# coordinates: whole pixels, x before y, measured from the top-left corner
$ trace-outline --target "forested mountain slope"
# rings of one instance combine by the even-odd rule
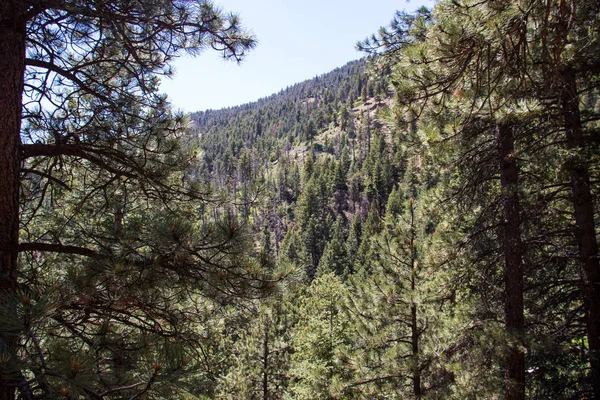
[[[280,294],[270,300],[254,304],[242,339],[233,339],[234,357],[232,368],[217,388],[223,398],[252,397],[254,393],[280,399],[287,393],[295,398],[327,398],[341,392],[366,397],[400,381],[401,377],[352,388],[351,381],[337,382],[339,373],[362,376],[363,372],[341,365],[339,371],[325,371],[342,350],[360,337],[350,338],[348,328],[364,324],[345,301],[354,298],[358,307],[373,315],[375,325],[362,327],[382,340],[396,329],[405,329],[411,325],[387,326],[384,320],[394,313],[410,313],[410,309],[370,305],[367,296],[398,296],[398,301],[408,294],[398,292],[394,285],[402,285],[403,275],[396,276],[385,269],[391,260],[412,253],[399,244],[406,240],[421,248],[435,230],[439,219],[438,211],[429,210],[426,199],[439,182],[439,170],[428,151],[423,150],[415,122],[399,127],[394,116],[390,72],[359,60],[316,78],[293,86],[255,103],[222,110],[211,110],[192,114],[193,128],[192,146],[197,146],[199,165],[193,178],[234,198],[237,205],[228,211],[256,233],[256,246],[264,266],[282,279]],[[429,291],[428,287],[443,276],[429,278],[418,272],[419,290]],[[330,343],[321,351],[313,340],[320,341],[331,335],[340,335],[335,339],[341,347]],[[367,289],[362,285],[376,277],[380,279],[378,288]],[[399,268],[413,268],[423,262],[415,258]],[[324,318],[335,324],[327,329],[317,328]],[[261,373],[256,363],[267,363],[269,367]],[[384,368],[406,368],[394,362]],[[364,357],[380,357],[377,349]],[[415,199],[421,192],[423,196],[422,204]],[[446,380],[445,372],[434,379]],[[321,304],[325,292],[330,299]],[[313,329],[303,324],[317,324]]]
[[[200,164],[195,178],[236,198],[235,217],[253,229],[263,264],[282,280],[278,296],[256,304],[242,339],[234,339],[232,367],[216,390],[225,398],[260,396],[272,398],[429,398],[584,399],[600,396],[598,350],[599,273],[597,252],[598,135],[597,57],[588,49],[599,44],[596,35],[566,60],[552,56],[575,48],[555,36],[552,51],[538,51],[538,43],[547,44],[551,34],[538,26],[533,5],[530,14],[509,4],[440,2],[433,11],[422,9],[412,14],[398,13],[391,26],[360,45],[373,56],[367,63],[359,61],[246,106],[193,114]],[[597,21],[597,12],[569,11],[582,28],[591,20]],[[567,9],[548,7],[558,25]],[[565,25],[576,37],[584,32]]]
[[[298,224],[296,206],[308,186],[319,184],[323,187],[313,188],[323,200],[319,206],[322,231],[319,236],[312,239],[321,250],[312,249],[312,266],[306,266],[312,278],[336,217],[342,217],[346,231],[355,213],[365,219],[372,203],[376,203],[379,211],[383,211],[388,196],[398,178],[403,163],[400,139],[391,135],[393,121],[390,107],[392,103],[387,74],[366,72],[366,60],[362,59],[348,64],[329,73],[284,89],[279,93],[251,104],[220,110],[211,110],[192,114],[194,137],[193,141],[200,151],[201,166],[196,179],[204,179],[215,188],[231,192],[243,205],[241,214],[247,219],[257,191],[269,194],[257,198],[271,205],[265,209],[265,203],[253,206],[252,213],[255,230],[268,229],[276,233],[272,239],[277,252],[286,233]],[[337,201],[329,204],[335,193]],[[339,187],[331,186],[334,180]]]
[[[300,399],[506,399],[600,399],[600,258],[598,252],[600,173],[600,12],[597,1],[550,1],[440,0],[434,8],[396,14],[391,24],[358,45],[369,56],[248,105],[185,115],[174,113],[157,87],[158,76],[170,73],[169,62],[182,51],[212,48],[237,61],[256,44],[253,36],[239,25],[239,19],[202,0],[124,1],[7,1],[1,2],[0,47],[0,400],[35,399]]]
[[[339,141],[339,131],[353,129],[355,124],[349,124],[349,120],[360,118],[364,109],[356,107],[376,96],[379,101],[392,95],[385,80],[379,80],[375,83],[369,79],[365,70],[366,61],[362,59],[350,63],[333,71],[287,88],[278,93],[250,104],[219,110],[209,110],[191,114],[193,128],[199,139],[198,144],[202,147],[204,160],[212,175],[221,178],[229,177],[236,166],[230,161],[238,158],[243,152],[251,150],[257,158],[255,162],[265,163],[277,159],[284,151],[288,156],[294,147],[294,154],[303,153],[315,140],[319,150],[331,143],[325,137],[321,137],[324,131],[337,128]]]

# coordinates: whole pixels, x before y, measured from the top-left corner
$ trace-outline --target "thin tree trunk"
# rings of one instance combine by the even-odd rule
[[[577,241],[583,286],[584,303],[591,369],[590,375],[595,398],[600,400],[600,268],[594,218],[594,201],[591,193],[589,173],[587,163],[583,155],[574,154],[569,161],[568,167],[570,171],[572,198],[575,221],[575,237]],[[577,154],[584,148],[583,130],[580,114],[576,80],[574,72],[569,68],[565,68],[561,74],[563,86],[561,92],[560,103],[568,148]]]
[[[410,207],[410,212],[411,220],[410,224],[411,234],[410,240],[411,258],[411,264],[412,268],[411,275],[411,341],[413,364],[413,375],[412,379],[413,383],[413,393],[416,399],[421,399],[422,395],[421,380],[420,357],[419,341],[420,337],[417,315],[417,306],[415,300],[416,282],[417,270],[418,266],[417,262],[416,245],[415,241],[416,231],[414,217],[414,205],[411,198]]]
[[[0,165],[0,307],[5,307],[5,297],[16,288],[16,277],[19,219],[19,202],[20,146],[20,135],[22,96],[25,62],[25,21],[20,21],[19,16],[23,15],[25,7],[20,0],[0,1]],[[15,390],[9,386],[14,383],[13,378],[0,377],[0,400],[13,400],[15,396]],[[15,354],[16,340],[12,337],[0,337],[0,352],[10,356],[14,360]]]
[[[411,332],[412,352],[414,364],[413,369],[413,375],[412,379],[413,383],[413,392],[416,399],[421,399],[422,394],[421,383],[421,374],[419,362],[419,332],[417,324],[417,308],[414,302],[411,306]],[[411,284],[412,287],[414,287],[414,279],[413,277]]]
[[[522,249],[520,225],[520,209],[518,193],[518,172],[514,147],[514,140],[512,128],[508,123],[499,123],[496,127],[497,144],[498,150],[503,209],[502,233],[504,261],[505,307],[505,327],[511,338],[511,343],[507,352],[505,362],[505,399],[510,400],[525,400],[525,368],[523,347],[524,333],[523,271],[522,260]]]
[[[262,355],[263,367],[262,387],[263,393],[263,400],[268,400],[269,396],[268,385],[268,368],[269,346],[269,331],[270,323],[267,321],[265,324],[263,346],[263,357]]]

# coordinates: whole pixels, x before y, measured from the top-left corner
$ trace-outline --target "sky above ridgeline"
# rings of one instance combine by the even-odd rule
[[[286,87],[330,71],[365,55],[355,50],[355,43],[376,32],[382,26],[387,26],[397,10],[412,11],[424,5],[431,8],[434,4],[433,0],[283,0],[214,0],[226,12],[234,12],[240,16],[243,26],[254,33],[258,41],[257,47],[248,53],[243,62],[239,64],[219,58],[216,52],[207,50],[195,57],[183,56],[174,63],[175,75],[171,78],[162,78],[161,91],[167,94],[175,109],[190,112],[229,107],[251,102],[278,92]]]

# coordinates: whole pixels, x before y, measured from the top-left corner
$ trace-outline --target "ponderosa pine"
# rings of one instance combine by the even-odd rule
[[[50,349],[42,348],[41,332],[31,325],[31,313],[40,311],[48,289],[41,287],[40,276],[51,276],[51,271],[39,270],[36,263],[48,268],[55,254],[78,258],[90,274],[103,263],[112,264],[116,258],[131,265],[144,264],[141,247],[129,247],[123,240],[124,185],[137,190],[137,196],[148,196],[150,203],[166,205],[172,199],[201,198],[204,192],[185,185],[175,185],[170,175],[177,171],[185,160],[175,138],[183,126],[182,119],[169,112],[164,97],[158,94],[158,76],[169,74],[169,62],[184,50],[195,55],[206,46],[219,51],[227,58],[239,59],[255,44],[254,39],[241,28],[237,17],[225,15],[210,3],[199,1],[88,2],[43,0],[37,1],[5,0],[0,5],[0,186],[0,304],[3,321],[0,340],[3,364],[0,373],[0,399],[29,398],[59,394],[76,396],[79,389],[89,396],[102,397],[111,383],[86,382],[84,390],[70,386],[60,368],[47,365]],[[147,298],[133,307],[137,316],[128,316],[122,305],[106,302],[99,290],[87,299],[61,304],[49,320],[66,330],[72,339],[83,334],[78,332],[92,312],[99,320],[111,321],[109,308],[113,307],[129,327],[144,329],[127,319],[149,317],[146,307],[158,306],[159,300]],[[84,228],[86,219],[101,221],[91,208],[92,204],[114,210],[105,215],[114,222],[100,225],[110,236],[106,237],[95,227]],[[113,390],[149,392],[160,369],[158,365],[144,383]],[[149,256],[175,274],[182,272],[172,254]],[[172,226],[166,229],[179,247],[187,229]],[[20,365],[16,354],[30,345],[37,346],[26,362]],[[61,226],[50,227],[47,222],[68,215]],[[168,314],[165,310],[155,309],[155,323]],[[45,219],[53,206],[56,213],[50,220]],[[126,203],[138,207],[142,204],[136,199]],[[63,196],[71,190],[81,198]],[[148,243],[148,247],[160,252],[159,245]],[[16,331],[10,331],[14,323],[23,325]],[[107,354],[119,352],[114,346]],[[75,375],[80,367],[72,366]],[[24,262],[18,262],[20,252]]]

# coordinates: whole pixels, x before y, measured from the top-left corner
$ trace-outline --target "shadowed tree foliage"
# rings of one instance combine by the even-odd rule
[[[494,254],[500,254],[503,262],[505,291],[502,298],[506,331],[511,335],[505,357],[505,396],[511,399],[525,399],[526,383],[525,345],[534,345],[540,337],[530,338],[530,344],[525,344],[523,340],[529,321],[524,321],[524,292],[546,284],[527,263],[535,260],[550,266],[553,256],[543,257],[539,239],[545,244],[562,242],[563,261],[547,273],[560,274],[566,291],[576,278],[571,267],[575,244],[580,273],[579,300],[574,297],[553,303],[557,314],[566,309],[585,311],[582,315],[568,317],[585,321],[589,348],[590,372],[589,381],[596,397],[600,396],[598,357],[598,282],[600,278],[590,167],[594,155],[584,137],[592,132],[597,115],[579,100],[579,92],[596,92],[598,56],[593,53],[599,44],[597,32],[598,10],[596,2],[545,2],[525,1],[500,3],[495,1],[465,2],[441,1],[432,13],[422,10],[412,15],[399,13],[389,29],[383,29],[379,35],[364,42],[362,48],[384,56],[381,62],[394,65],[394,78],[401,122],[428,121],[443,127],[440,131],[446,147],[454,139],[464,151],[453,160],[466,179],[456,188],[462,199],[479,205],[482,217],[472,229],[471,238],[496,236],[502,244],[498,249],[479,247],[491,267]],[[536,164],[550,165],[542,158],[551,156],[560,161],[551,167],[566,172],[567,181],[562,173],[544,177],[545,185],[537,186],[539,192],[525,191],[517,184],[531,175],[520,176],[520,169],[535,169]],[[558,228],[545,209],[522,209],[522,204],[533,205],[535,196],[546,197],[548,203],[570,217]],[[561,186],[571,188],[572,203],[566,203]],[[486,186],[489,198],[473,196]],[[525,231],[521,213],[527,214],[529,220]],[[500,223],[494,215],[501,206],[503,210]],[[490,183],[497,179],[500,184],[500,193]],[[578,328],[572,327],[571,335],[578,337]]]
[[[179,136],[186,131],[186,119],[170,112],[166,98],[158,93],[159,76],[171,74],[169,64],[181,51],[195,55],[208,47],[238,62],[255,43],[253,36],[240,27],[238,18],[205,1],[8,1],[0,5],[0,201],[0,353],[0,400],[19,398],[133,398],[161,392],[167,375],[173,377],[190,366],[189,357],[202,339],[196,324],[204,317],[190,318],[190,310],[198,309],[196,294],[224,299],[234,296],[255,296],[265,285],[259,266],[247,256],[248,236],[237,226],[236,218],[217,195],[191,181],[184,169],[196,158],[181,146]]]

